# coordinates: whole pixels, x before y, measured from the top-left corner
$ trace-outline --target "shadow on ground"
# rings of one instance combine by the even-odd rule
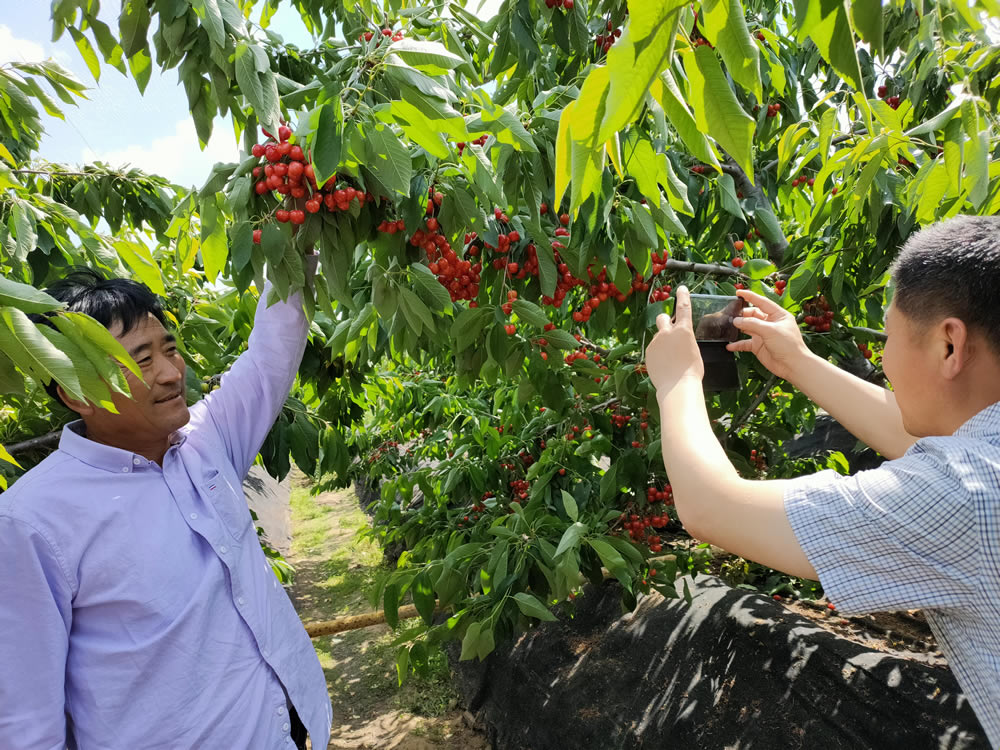
[[[381,625],[312,640],[327,678],[334,718],[330,748],[358,750],[475,750],[488,747],[482,735],[471,731],[462,720],[446,659],[442,655],[433,663],[432,676],[425,680],[414,676],[401,688],[397,688],[394,637],[389,627]],[[291,502],[293,538],[289,561],[297,570],[289,594],[304,623],[373,611],[366,593],[374,582],[383,558],[375,543],[357,537],[368,522],[352,489],[311,496],[304,478],[294,478]]]

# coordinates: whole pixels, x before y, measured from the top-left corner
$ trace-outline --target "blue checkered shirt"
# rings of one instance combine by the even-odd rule
[[[921,608],[958,681],[983,726],[992,747],[1000,747],[1000,401],[977,414],[951,436],[920,439],[903,457],[847,478],[829,470],[790,481],[783,501],[791,527],[831,601],[845,614]]]

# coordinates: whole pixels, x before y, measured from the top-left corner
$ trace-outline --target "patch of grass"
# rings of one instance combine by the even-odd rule
[[[459,697],[452,684],[449,665],[446,657],[441,650],[433,650],[428,659],[429,674],[425,677],[411,671],[404,683],[398,690],[393,698],[393,703],[396,708],[423,717],[435,717],[443,715],[453,708]],[[395,688],[397,681],[395,663],[398,646],[393,646],[393,634],[386,634],[373,645],[372,659],[383,665],[385,670],[390,673],[391,683]]]

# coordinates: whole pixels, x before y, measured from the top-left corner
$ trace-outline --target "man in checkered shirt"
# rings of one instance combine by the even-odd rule
[[[646,351],[647,364],[663,417],[662,452],[680,518],[692,536],[787,573],[820,581],[830,599],[846,614],[921,608],[993,747],[1000,747],[1000,335],[1000,217],[962,217],[930,226],[908,239],[894,265],[895,296],[885,315],[887,340],[882,362],[893,391],[863,382],[808,351],[793,316],[766,298],[742,290],[739,294],[753,304],[735,324],[750,337],[728,345],[732,351],[752,351],[764,366],[805,393],[864,442],[890,460],[877,469],[846,477],[830,471],[790,480],[745,481],[735,471],[711,430],[702,390],[703,366],[692,331],[690,299],[685,287],[678,290],[675,320],[659,315],[658,332]]]

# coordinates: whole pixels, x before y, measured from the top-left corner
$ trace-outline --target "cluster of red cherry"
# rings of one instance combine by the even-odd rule
[[[806,302],[803,306],[804,315],[803,322],[815,332],[828,332],[831,328],[831,322],[834,317],[834,313],[830,308],[824,296],[820,296]]]
[[[473,140],[469,142],[474,145],[484,145],[488,138],[488,135],[484,134]],[[466,142],[457,142],[456,146],[458,150],[459,156],[461,156],[466,146]]]
[[[395,32],[389,28],[383,28],[380,30],[379,41],[379,45],[384,39],[389,38],[393,43],[401,40],[405,37],[400,29]],[[358,40],[361,41],[369,42],[375,37],[375,33],[371,31],[366,31],[358,35]]]
[[[617,39],[621,37],[622,32],[620,28],[615,28],[611,20],[607,20],[606,26],[607,34],[598,34],[595,38],[595,43],[600,50],[607,53],[613,45]]]

